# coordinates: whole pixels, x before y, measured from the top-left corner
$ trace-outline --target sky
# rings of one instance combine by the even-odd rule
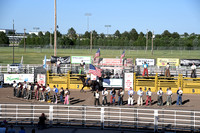
[[[148,28],[149,31],[154,31],[155,34],[162,34],[164,30],[168,30],[170,32],[178,32],[180,35],[186,32],[190,34],[193,33],[200,34],[200,0],[57,0],[57,21],[58,29],[62,34],[66,34],[69,28],[73,27],[78,34],[84,34],[87,29],[88,18],[89,18],[89,30],[94,30],[98,32],[96,33],[113,34],[117,29],[122,33],[125,31],[129,31],[133,28],[137,29],[138,34],[140,32],[146,33]],[[16,32],[23,34],[24,28],[28,31],[35,31],[33,28],[38,26],[40,31],[47,31],[54,30],[54,0],[0,0],[0,29],[12,29],[13,25],[13,18],[14,20],[14,25]],[[92,14],[89,17],[85,16],[86,12]],[[107,29],[104,25],[112,25]]]

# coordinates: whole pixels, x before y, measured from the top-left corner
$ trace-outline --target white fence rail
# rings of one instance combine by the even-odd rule
[[[150,129],[155,131],[163,129],[170,130],[198,131],[200,131],[200,112],[196,111],[185,111],[175,110],[153,109],[129,108],[107,107],[83,106],[76,106],[54,105],[41,105],[19,104],[0,104],[0,121],[4,120],[6,119],[9,123],[24,124],[37,124],[39,117],[41,113],[45,113],[47,117],[47,123],[53,126],[56,125],[69,126],[71,125],[92,126],[104,128],[117,128],[138,129]]]

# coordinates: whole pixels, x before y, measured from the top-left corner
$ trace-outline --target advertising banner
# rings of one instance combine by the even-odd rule
[[[142,66],[144,63],[145,62],[150,66],[154,66],[155,64],[155,59],[147,59],[141,58],[137,58],[135,62],[137,66]]]
[[[17,83],[27,81],[25,82],[29,82],[33,83],[34,81],[34,74],[4,74],[4,83],[8,83],[9,84],[13,83],[13,81],[16,81]]]
[[[120,79],[103,79],[103,87],[107,87],[116,88],[122,88],[122,84],[123,86],[122,81],[124,80]]]
[[[170,66],[179,66],[179,59],[177,58],[157,58],[157,66],[166,66],[167,64],[168,62]]]
[[[133,59],[129,58],[126,59],[122,59],[124,60],[120,62],[120,59],[112,58],[98,58],[94,61],[94,65],[98,65],[109,66],[132,66],[133,64]]]
[[[63,64],[70,64],[71,63],[70,60],[70,56],[63,57],[51,56],[51,63],[56,63],[58,60],[59,59],[62,65]]]
[[[91,56],[71,56],[71,64],[80,64],[83,59],[83,62],[85,62],[85,64],[91,64]]]
[[[124,87],[127,92],[131,86],[133,89],[133,73],[125,73],[124,83]]]
[[[200,59],[181,59],[180,61],[180,65],[183,66],[192,66],[193,62],[196,66],[200,66]]]
[[[46,82],[46,78],[45,74],[37,74],[37,80],[38,84],[43,84],[45,87]]]

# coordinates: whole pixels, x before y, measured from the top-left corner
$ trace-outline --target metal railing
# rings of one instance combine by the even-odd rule
[[[176,110],[154,109],[131,108],[123,107],[125,108],[115,107],[111,107],[79,106],[54,105],[41,105],[19,104],[0,104],[0,120],[6,119],[9,123],[34,125],[38,123],[39,116],[43,113],[45,113],[47,117],[47,123],[52,126],[58,126],[56,125],[65,126],[71,126],[76,125],[86,127],[86,126],[99,127],[103,129],[107,128],[134,129],[147,129],[156,131],[165,129],[166,130],[172,130],[179,131],[177,130],[190,131],[200,131],[200,111],[186,111]]]

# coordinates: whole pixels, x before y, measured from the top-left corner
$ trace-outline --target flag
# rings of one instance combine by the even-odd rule
[[[120,58],[120,64],[122,62],[122,58],[125,57],[125,50],[124,50]]]
[[[110,85],[110,79],[103,79],[103,82],[108,83],[106,84]]]
[[[100,47],[95,54],[94,60],[98,57],[100,56]]]
[[[43,64],[43,68],[47,69],[46,68],[46,55],[45,55]]]
[[[22,55],[20,64],[22,65],[23,63],[23,57]]]
[[[91,64],[89,66],[89,73],[90,73],[96,76],[101,77],[102,74],[101,73],[102,70],[96,67]]]

